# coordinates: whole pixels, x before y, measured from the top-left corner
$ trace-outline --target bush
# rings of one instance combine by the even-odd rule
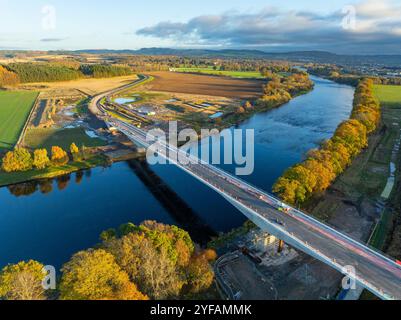
[[[13,151],[9,151],[5,156],[2,161],[2,170],[9,173],[11,172],[26,171],[32,169],[33,164],[33,160],[31,155],[29,151],[27,149],[18,147]]]
[[[42,281],[44,278],[44,274],[42,271],[44,266],[36,261],[31,261],[27,262],[23,262],[13,265],[6,266],[0,273],[0,300],[2,298],[8,300],[42,300],[46,299],[44,290],[42,286]]]
[[[74,161],[80,161],[82,157],[81,156],[79,148],[77,147],[75,143],[72,143],[70,147],[70,152],[72,156]]]
[[[48,153],[46,149],[37,149],[39,150],[35,150],[34,153],[33,165],[35,168],[40,170],[45,168],[50,164],[50,160],[48,156]]]
[[[64,165],[68,163],[69,159],[67,154],[62,148],[57,146],[53,146],[51,150],[51,155],[52,153],[51,160],[55,165]]]

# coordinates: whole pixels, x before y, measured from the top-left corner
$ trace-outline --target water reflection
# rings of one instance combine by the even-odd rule
[[[44,195],[52,193],[54,190],[54,185],[56,184],[58,190],[62,191],[68,188],[69,184],[72,180],[72,176],[75,176],[74,180],[75,184],[80,185],[85,177],[86,179],[90,179],[91,175],[91,169],[78,171],[72,174],[68,174],[51,179],[43,179],[31,181],[13,185],[7,187],[11,195],[17,197],[30,196],[37,192],[39,192]]]

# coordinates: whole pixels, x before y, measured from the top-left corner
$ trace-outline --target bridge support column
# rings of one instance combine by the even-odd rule
[[[278,251],[276,252],[280,253],[284,250],[285,242],[283,240],[279,240],[278,249]]]

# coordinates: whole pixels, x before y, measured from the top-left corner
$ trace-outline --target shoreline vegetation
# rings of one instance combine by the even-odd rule
[[[381,119],[380,103],[374,95],[373,82],[371,79],[364,79],[360,81],[355,93],[352,113],[349,119],[340,124],[337,129],[332,138],[322,143],[321,148],[312,150],[308,153],[305,161],[290,168],[278,179],[273,187],[273,192],[279,196],[283,201],[292,205],[301,206],[314,197],[320,195],[326,191],[332,184],[350,165],[357,155],[359,155],[368,145],[368,135],[375,131],[379,124]]]
[[[18,147],[13,150],[6,153],[1,162],[0,179],[0,187],[8,186],[38,180],[43,180],[63,176],[75,172],[100,166],[106,166],[110,164],[109,160],[105,156],[101,154],[94,153],[89,149],[83,146],[79,149],[73,142],[70,147],[70,152],[68,153],[58,146],[51,147],[51,157],[46,149],[35,149],[32,154],[27,148]]]
[[[128,222],[117,229],[110,229],[101,233],[100,238],[101,242],[89,249],[81,251],[73,255],[70,260],[63,265],[59,284],[55,290],[44,291],[42,284],[43,276],[42,270],[44,266],[39,262],[31,260],[9,265],[0,270],[0,299],[11,300],[158,300],[174,299],[176,300],[218,298],[217,293],[213,285],[215,276],[212,265],[217,258],[216,252],[211,249],[200,249],[193,241],[187,231],[175,226],[166,225],[152,221],[146,221],[138,226]],[[22,281],[16,281],[25,275],[30,275]]]

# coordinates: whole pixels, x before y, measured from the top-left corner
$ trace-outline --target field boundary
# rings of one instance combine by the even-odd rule
[[[21,145],[23,141],[28,127],[30,122],[31,122],[32,116],[38,105],[39,100],[40,92],[38,92],[35,100],[32,106],[29,114],[25,122],[24,126],[21,131],[20,135],[15,145],[16,146],[17,146]]]

